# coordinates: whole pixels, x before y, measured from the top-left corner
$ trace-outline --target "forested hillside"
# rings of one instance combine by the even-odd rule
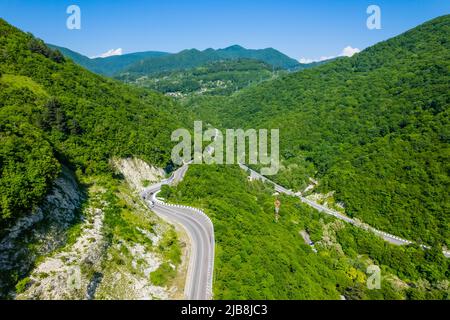
[[[115,81],[95,75],[64,58],[60,52],[49,48],[40,40],[13,27],[4,21],[0,20],[0,195],[0,230],[37,205],[47,193],[63,164],[80,173],[90,174],[110,171],[108,160],[114,156],[122,157],[137,156],[155,165],[164,166],[170,164],[170,135],[174,128],[180,127],[181,119],[180,110],[171,100],[151,91],[132,88]]]
[[[240,46],[236,45],[223,49],[208,49],[201,51],[194,49],[184,50],[176,54],[142,60],[122,71],[121,74],[127,74],[133,76],[143,76],[166,72],[187,70],[204,65],[208,63],[226,60],[249,59],[262,61],[276,68],[289,69],[297,69],[303,66],[295,60],[272,48],[257,50],[246,49]]]
[[[246,89],[228,99],[216,98],[195,100],[192,106],[202,118],[224,128],[280,128],[281,155],[285,166],[275,179],[288,187],[303,191],[309,176],[313,175],[320,179],[319,192],[335,191],[334,197],[345,205],[346,213],[378,228],[409,239],[430,244],[450,245],[449,165],[450,161],[449,91],[450,85],[450,15],[433,20],[399,36],[371,47],[351,58],[341,58],[319,67],[284,76],[279,79]]]
[[[191,165],[185,179],[175,188],[165,187],[160,195],[173,203],[181,203],[202,208],[211,218],[215,227],[216,249],[214,280],[214,299],[340,299],[341,295],[348,299],[449,299],[448,273],[450,260],[445,258],[439,248],[424,250],[417,245],[404,247],[391,245],[371,233],[336,220],[302,204],[297,198],[274,196],[273,186],[256,181],[249,182],[246,173],[237,166],[207,166]],[[374,263],[382,269],[381,289],[371,290],[367,288],[367,267]],[[276,222],[274,214],[274,201],[277,197],[281,200],[280,219]],[[315,244],[313,249],[301,236],[307,232]]]
[[[272,66],[266,63],[256,60],[242,59],[236,60],[227,60],[209,63],[189,70],[162,73],[149,76],[138,77],[127,74],[117,77],[122,81],[144,87],[153,89],[157,91],[177,97],[184,97],[191,94],[204,95],[229,95],[250,85],[259,83],[263,81],[288,72],[282,69],[276,69]]]
[[[330,60],[306,64],[302,64],[272,48],[257,50],[246,49],[237,45],[218,50],[210,49],[200,51],[195,49],[185,50],[175,54],[154,51],[142,52],[104,58],[91,59],[69,49],[53,45],[47,45],[51,48],[60,51],[65,57],[70,59],[79,65],[95,73],[117,79],[126,83],[148,88],[178,98],[193,95],[229,95],[250,85],[259,83],[265,80],[290,72],[312,68],[329,62]]]
[[[122,71],[139,61],[149,58],[159,57],[169,55],[169,53],[156,51],[140,52],[104,58],[97,58],[91,59],[69,49],[53,45],[48,45],[50,48],[58,50],[65,56],[71,59],[76,63],[85,68],[95,73],[107,76],[112,76]]]

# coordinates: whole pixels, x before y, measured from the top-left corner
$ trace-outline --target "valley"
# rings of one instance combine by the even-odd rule
[[[448,300],[450,296],[450,204],[448,198],[450,151],[449,129],[450,15],[440,16],[353,55],[304,64],[275,49],[247,49],[236,44],[222,49],[187,49],[176,53],[149,51],[92,59],[71,50],[48,44],[0,18],[0,299],[37,300],[359,300]],[[251,148],[214,144],[202,151],[213,160],[206,163],[193,159],[189,142],[187,156],[177,160],[172,156],[179,146],[172,135],[182,128],[192,141],[209,142],[232,130],[279,130],[279,168],[271,176],[264,175],[266,162],[252,160]],[[380,270],[381,287],[370,288],[371,270]],[[224,165],[218,157],[236,160]]]
[[[230,60],[205,64],[197,68],[184,71],[178,71],[163,73],[159,73],[154,75],[137,77],[126,73],[117,77],[122,81],[155,90],[176,98],[186,98],[193,94],[198,95],[229,95],[251,85],[255,85],[269,79],[272,79],[288,72],[283,69],[279,69],[275,70],[273,66],[256,60]]]

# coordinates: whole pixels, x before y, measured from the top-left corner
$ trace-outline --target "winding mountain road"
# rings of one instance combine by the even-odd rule
[[[287,195],[298,197],[304,203],[314,208],[319,211],[335,217],[346,222],[370,231],[379,236],[389,243],[396,245],[405,245],[412,244],[413,242],[382,231],[376,229],[372,227],[366,225],[362,225],[355,220],[344,215],[336,211],[330,209],[326,207],[308,199],[302,197],[300,193],[296,193],[281,186],[277,184],[253,170],[243,164],[238,164],[242,169],[248,172],[251,178],[263,181],[272,184],[277,192],[283,193]],[[450,259],[450,252],[443,250],[443,255]],[[429,249],[429,247],[422,245],[422,248]]]
[[[191,249],[184,293],[187,300],[207,300],[212,299],[212,289],[215,247],[214,228],[213,223],[205,213],[198,209],[186,206],[169,204],[165,203],[157,198],[157,194],[160,192],[163,185],[176,185],[183,179],[190,165],[193,161],[191,160],[175,171],[170,178],[147,188],[141,193],[141,197],[145,200],[148,206],[158,215],[167,221],[173,224],[180,225],[186,232],[190,239]],[[209,147],[204,151],[211,155],[214,151],[213,147]],[[215,128],[213,142],[219,134],[219,130]]]
[[[215,247],[214,230],[213,224],[207,215],[198,209],[180,205],[167,204],[157,198],[158,194],[161,190],[162,185],[173,185],[182,180],[190,164],[186,164],[172,174],[171,178],[146,188],[141,194],[142,198],[145,200],[151,210],[159,216],[170,223],[181,226],[186,232],[190,239],[191,249],[189,256],[189,260],[187,276],[184,293],[187,300],[207,300],[212,299],[212,285],[214,261],[214,251]]]
[[[142,197],[153,211],[162,218],[173,224],[179,225],[185,229],[191,241],[191,249],[186,282],[185,287],[185,298],[189,300],[207,300],[212,299],[212,288],[214,261],[215,240],[214,235],[214,227],[208,216],[202,211],[198,209],[186,206],[169,204],[165,203],[157,197],[163,185],[174,185],[181,181],[188,169],[190,163],[187,163],[173,173],[170,178],[147,188],[141,194]],[[362,225],[355,220],[308,199],[302,197],[300,193],[296,193],[277,184],[243,164],[238,165],[249,174],[251,178],[263,181],[273,185],[276,191],[284,194],[297,197],[304,203],[314,208],[319,211],[335,217],[341,220],[372,232],[392,244],[397,245],[407,245],[413,242],[384,232],[367,225]],[[443,253],[448,259],[450,256],[450,252],[444,250]],[[421,247],[428,249],[425,245]]]

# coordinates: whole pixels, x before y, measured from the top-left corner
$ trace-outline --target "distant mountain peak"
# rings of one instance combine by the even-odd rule
[[[273,48],[259,49],[247,49],[239,45],[233,45],[223,49],[218,49],[208,48],[202,51],[195,48],[183,50],[177,53],[172,54],[160,52],[151,52],[134,53],[117,56],[113,56],[101,59],[90,59],[64,48],[53,46],[55,49],[59,49],[65,56],[69,57],[79,64],[92,71],[103,75],[112,76],[124,73],[130,73],[142,75],[146,75],[163,72],[185,70],[197,67],[201,65],[217,61],[236,60],[243,59],[258,60],[278,69],[293,70],[297,70],[303,66],[296,60],[291,58],[279,51]]]
[[[233,45],[228,47],[222,50],[229,50],[227,51],[234,50],[247,50],[247,49],[241,46],[236,44],[237,45]]]

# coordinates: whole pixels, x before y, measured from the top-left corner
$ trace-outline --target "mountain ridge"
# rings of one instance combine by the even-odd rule
[[[234,45],[220,49],[215,49],[209,48],[202,51],[197,49],[186,49],[178,53],[166,56],[146,59],[138,62],[124,70],[124,73],[130,73],[138,75],[146,75],[165,72],[177,71],[181,71],[198,67],[204,64],[224,60],[249,59],[258,60],[269,64],[276,68],[280,68],[288,70],[300,69],[305,67],[296,60],[291,58],[277,50],[272,48],[262,49],[247,49],[239,45]]]
[[[111,77],[126,73],[133,73],[137,75],[147,75],[156,73],[188,70],[208,63],[228,60],[249,59],[256,60],[267,63],[276,69],[294,70],[308,68],[309,64],[301,64],[296,60],[287,56],[274,48],[256,49],[247,49],[239,45],[232,45],[225,48],[216,49],[210,48],[203,50],[195,49],[197,48],[185,49],[176,53],[172,53],[157,51],[148,51],[132,53],[104,58],[98,58],[92,59],[77,52],[57,45],[49,44],[48,46],[53,49],[58,50],[66,57],[71,59],[78,64],[95,73]]]
[[[169,55],[167,52],[155,51],[149,51],[137,52],[103,58],[90,58],[70,49],[51,44],[48,44],[49,47],[60,51],[65,56],[73,60],[74,62],[95,73],[107,76],[112,76],[123,69],[143,59],[160,56]]]

